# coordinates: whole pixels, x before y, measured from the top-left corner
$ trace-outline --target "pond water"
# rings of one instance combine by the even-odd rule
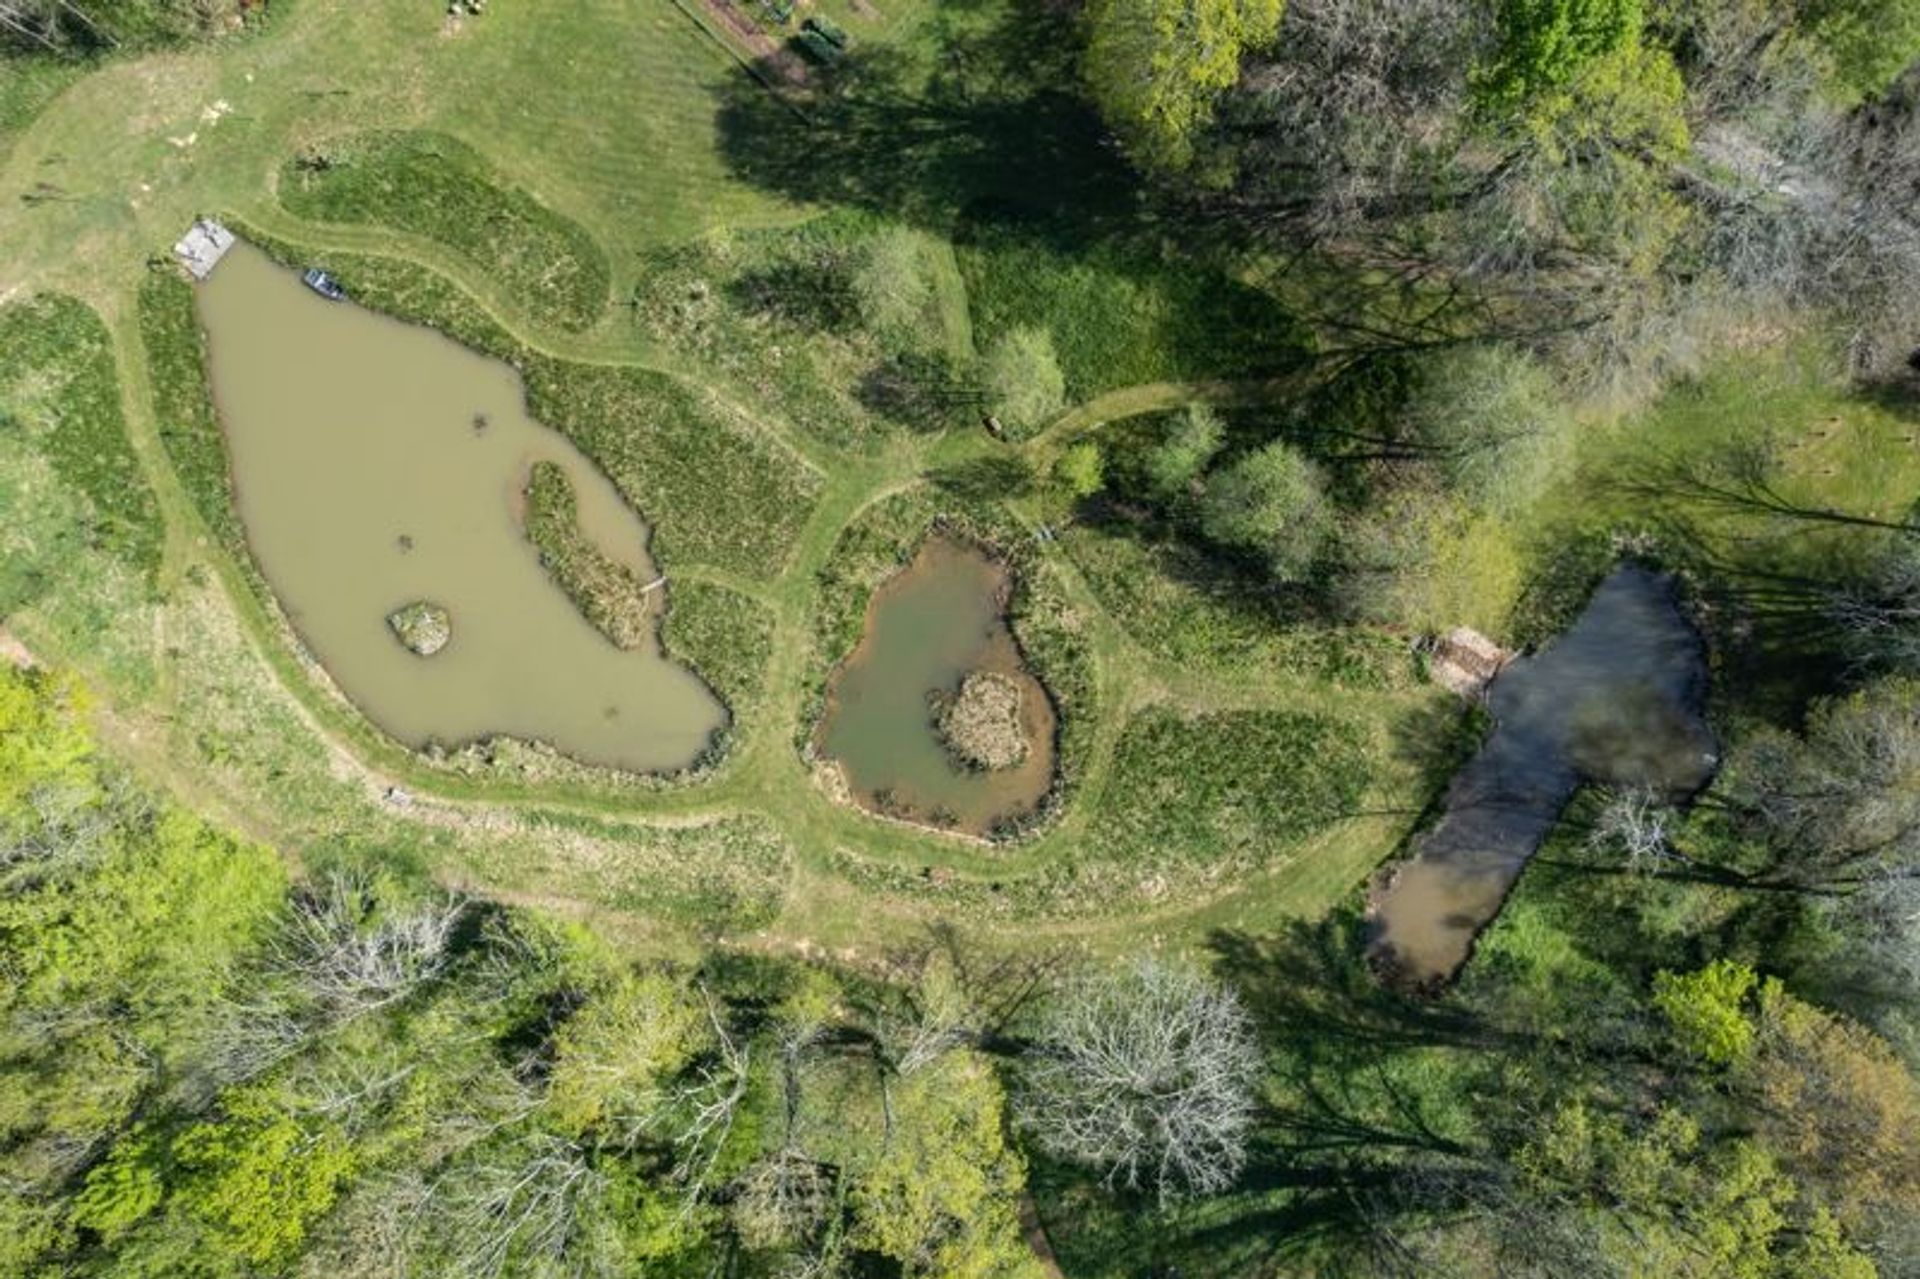
[[[257,249],[241,243],[198,292],[217,406],[228,439],[238,509],[258,563],[300,636],[348,697],[380,728],[410,746],[456,746],[496,735],[543,741],[583,762],[640,771],[669,770],[690,764],[725,720],[724,708],[698,678],[651,647],[621,652],[589,625],[547,575],[521,529],[522,492],[532,463],[550,459],[564,468],[577,491],[582,528],[609,554],[651,581],[646,529],[611,484],[563,437],[528,418],[517,372],[429,330],[318,297]],[[432,657],[418,657],[399,642],[385,619],[397,608],[424,599],[449,612],[453,638]]]
[[[1682,614],[1671,578],[1630,565],[1617,570],[1601,585],[1574,626],[1537,657],[1519,659],[1498,676],[1490,689],[1490,710],[1497,726],[1478,754],[1457,774],[1446,797],[1446,812],[1374,902],[1372,949],[1384,970],[1413,985],[1430,986],[1449,979],[1468,958],[1475,936],[1497,914],[1512,885],[1582,782],[1647,787],[1671,799],[1683,798],[1707,782],[1716,764],[1715,744],[1700,712],[1706,680],[1705,653],[1698,635]]]
[[[816,743],[818,753],[839,763],[858,802],[876,812],[978,834],[1032,812],[1053,781],[1055,716],[1050,697],[1026,666],[1005,621],[1004,608],[1010,585],[1008,570],[972,546],[936,534],[920,550],[910,566],[874,592],[861,642],[834,678]],[[1020,724],[1029,746],[1025,759],[1014,767],[993,771],[969,770],[954,764],[935,727],[934,696],[955,693],[967,673],[985,670],[1009,676],[1020,686]]]

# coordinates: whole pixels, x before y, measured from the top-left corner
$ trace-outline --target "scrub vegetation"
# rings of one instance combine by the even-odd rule
[[[570,480],[559,464],[543,461],[533,464],[524,493],[526,536],[539,552],[544,567],[581,612],[616,647],[631,649],[649,640],[652,632],[644,583],[630,569],[611,558],[587,536],[578,521],[577,500]]]
[[[1911,0],[1289,0],[766,4],[495,5],[455,15],[407,0],[241,4],[0,2],[0,971],[0,1276],[990,1276],[1895,1278],[1920,1269],[1920,902],[1920,543],[1918,6]],[[357,303],[440,331],[519,370],[533,416],[573,441],[648,524],[666,585],[659,641],[727,702],[730,726],[684,775],[627,777],[506,739],[431,759],[389,741],[337,694],[248,561],[189,285],[166,250],[196,215],[213,214],[291,267],[325,266]],[[1426,679],[1432,637],[1468,624],[1509,649],[1551,642],[1622,560],[1670,571],[1709,653],[1716,776],[1684,805],[1632,788],[1582,787],[1451,984],[1412,993],[1369,967],[1368,887],[1417,844],[1487,720]],[[1028,823],[976,842],[836,803],[810,758],[829,678],[859,643],[874,593],[934,534],[966,539],[1007,566],[1009,628],[1058,712],[1054,790]],[[529,536],[611,635],[642,635],[630,580],[585,552],[556,474],[531,475]]]
[[[290,160],[279,175],[279,195],[287,210],[313,221],[379,224],[426,237],[463,254],[528,303],[532,317],[570,332],[589,328],[601,317],[608,299],[609,271],[604,252],[584,229],[501,179],[478,153],[451,135],[391,132],[352,135],[321,144]]]

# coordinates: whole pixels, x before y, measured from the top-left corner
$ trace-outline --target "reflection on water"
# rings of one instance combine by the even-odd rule
[[[255,248],[238,244],[200,291],[200,310],[209,331],[213,384],[232,458],[237,504],[259,566],[303,639],[348,697],[389,734],[410,745],[458,745],[498,734],[543,741],[582,761],[637,770],[667,770],[690,764],[725,718],[721,705],[698,679],[651,648],[620,652],[587,623],[548,578],[519,528],[519,499],[532,462],[547,458],[563,466],[577,491],[582,527],[609,554],[650,580],[645,529],[608,481],[561,436],[528,418],[515,371],[428,330],[318,297]],[[387,615],[417,600],[442,605],[451,614],[452,640],[430,659],[409,652],[388,628]]]
[[[1008,583],[1007,570],[970,546],[939,536],[930,538],[911,565],[875,592],[863,639],[834,680],[818,738],[818,753],[839,763],[861,804],[887,814],[981,834],[1030,812],[1052,785],[1055,718],[1050,698],[1025,666],[1002,614]],[[955,766],[935,730],[930,694],[955,692],[968,671],[989,670],[1012,676],[1022,687],[1021,718],[1030,749],[1021,765],[994,772],[969,771]]]
[[[1714,742],[1699,712],[1707,670],[1699,637],[1681,614],[1670,578],[1630,565],[1604,581],[1574,626],[1540,656],[1514,662],[1490,689],[1490,708],[1497,726],[1479,754],[1459,772],[1448,793],[1446,813],[1375,903],[1373,953],[1397,978],[1423,985],[1448,979],[1468,957],[1474,937],[1497,913],[1510,887],[1582,781],[1644,786],[1677,798],[1703,786],[1715,766]]]

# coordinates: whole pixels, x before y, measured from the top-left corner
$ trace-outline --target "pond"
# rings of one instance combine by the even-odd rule
[[[817,754],[838,763],[857,802],[886,815],[982,836],[1032,813],[1053,784],[1056,718],[1050,697],[1026,666],[1004,617],[1011,581],[1007,568],[970,545],[937,534],[925,543],[909,566],[875,591],[862,640],[833,679],[816,741]],[[943,713],[971,676],[1003,676],[993,683],[1008,691],[1004,711],[1017,721],[1018,761],[1003,767],[964,767],[941,724],[953,722]]]
[[[1450,979],[1469,956],[1477,934],[1499,911],[1509,890],[1574,793],[1585,782],[1648,788],[1669,799],[1684,798],[1706,783],[1716,766],[1715,744],[1700,712],[1707,677],[1702,640],[1682,614],[1672,579],[1638,566],[1618,568],[1598,589],[1573,627],[1537,657],[1518,659],[1497,677],[1490,689],[1490,710],[1497,726],[1478,754],[1457,774],[1447,794],[1445,813],[1373,903],[1372,954],[1385,972],[1415,986],[1431,987]]]
[[[408,746],[457,746],[499,735],[546,743],[581,762],[636,771],[667,771],[691,764],[725,721],[725,710],[702,681],[649,644],[623,652],[601,636],[550,579],[523,533],[520,506],[531,464],[548,459],[563,467],[577,492],[582,530],[611,556],[651,581],[646,528],[610,483],[563,437],[529,418],[517,372],[429,330],[319,297],[251,245],[239,244],[199,290],[200,313],[209,335],[212,383],[230,452],[237,506],[254,556],[294,627],[343,692],[379,727]],[[429,657],[408,650],[387,619],[421,602],[444,610],[451,637]]]

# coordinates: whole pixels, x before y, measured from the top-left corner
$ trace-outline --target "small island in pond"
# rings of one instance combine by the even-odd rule
[[[422,600],[405,605],[386,616],[387,624],[402,645],[418,656],[431,657],[446,647],[452,636],[450,615],[444,607]]]

